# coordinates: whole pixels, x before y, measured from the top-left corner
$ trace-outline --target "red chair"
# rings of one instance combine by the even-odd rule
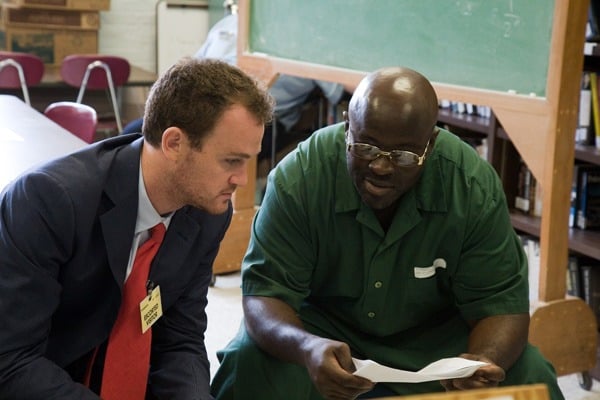
[[[0,51],[0,88],[9,89],[16,89],[21,88],[24,100],[29,105],[31,105],[29,94],[28,87],[39,84],[41,82],[44,72],[44,65],[41,58],[33,54],[5,51]]]
[[[114,56],[95,54],[75,54],[67,56],[63,59],[60,72],[63,80],[68,84],[80,89],[77,98],[76,102],[81,103],[86,90],[104,90],[108,89],[110,93],[114,115],[119,134],[123,129],[115,88],[123,85],[128,81],[130,73],[130,64],[125,58]]]
[[[97,114],[94,108],[87,105],[74,102],[64,101],[50,104],[43,113],[49,118],[84,141],[88,143],[94,142],[97,124]]]

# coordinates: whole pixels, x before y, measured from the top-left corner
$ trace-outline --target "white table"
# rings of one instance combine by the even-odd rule
[[[16,97],[9,95],[0,95],[0,191],[12,180],[28,169],[38,164],[73,152],[87,145],[86,143]]]

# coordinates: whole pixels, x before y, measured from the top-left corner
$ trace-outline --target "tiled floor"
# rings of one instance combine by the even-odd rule
[[[214,287],[209,289],[209,302],[207,310],[208,316],[208,327],[206,335],[206,340],[209,359],[211,363],[211,376],[215,374],[218,364],[215,352],[224,347],[237,331],[242,317],[240,281],[240,273],[233,274],[218,276]],[[600,400],[600,382],[594,381],[591,391],[585,391],[578,384],[577,374],[559,377],[559,383],[566,400]]]

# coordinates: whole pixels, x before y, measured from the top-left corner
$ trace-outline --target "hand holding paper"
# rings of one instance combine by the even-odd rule
[[[471,376],[478,368],[489,364],[484,362],[470,360],[458,357],[439,359],[416,372],[396,369],[384,366],[371,360],[361,360],[353,358],[356,369],[354,374],[368,379],[374,382],[396,382],[415,383],[446,379],[462,378]]]

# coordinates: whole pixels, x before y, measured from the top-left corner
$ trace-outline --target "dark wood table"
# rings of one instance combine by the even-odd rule
[[[82,148],[88,144],[83,141],[16,97],[11,95],[0,95],[0,191],[12,180],[28,169],[40,163],[65,155]]]

